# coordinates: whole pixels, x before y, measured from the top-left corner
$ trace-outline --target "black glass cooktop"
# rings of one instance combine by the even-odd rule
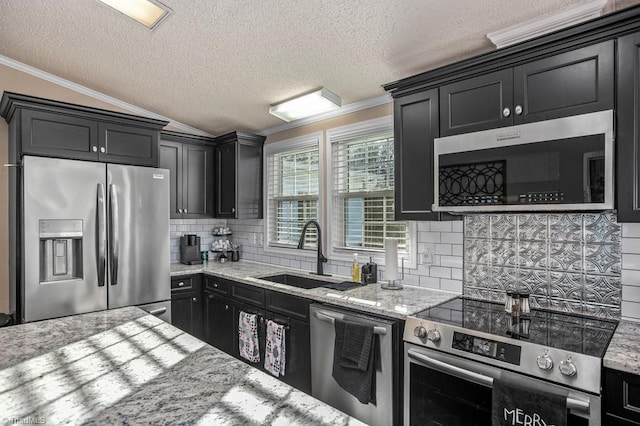
[[[459,297],[411,316],[452,325],[471,330],[523,340],[546,346],[597,357],[603,357],[609,343],[617,326],[617,322],[590,317],[545,310],[532,310],[529,315],[514,318],[504,310],[504,306],[501,304]]]

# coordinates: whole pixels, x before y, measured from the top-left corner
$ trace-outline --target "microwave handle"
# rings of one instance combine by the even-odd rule
[[[446,374],[450,374],[461,379],[470,381],[491,388],[493,385],[493,378],[458,367],[449,364],[429,357],[412,349],[407,349],[407,355],[411,358]],[[566,397],[566,406],[568,410],[588,414],[590,413],[590,401]]]

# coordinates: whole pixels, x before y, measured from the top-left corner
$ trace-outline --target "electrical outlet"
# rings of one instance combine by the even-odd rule
[[[422,264],[427,265],[432,265],[433,263],[433,250],[429,248],[424,249],[426,250],[422,254]]]

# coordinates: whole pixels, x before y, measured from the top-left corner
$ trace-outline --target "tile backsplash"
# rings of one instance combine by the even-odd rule
[[[170,256],[171,262],[180,262],[180,237],[185,234],[195,234],[201,237],[201,251],[209,250],[213,241],[220,237],[213,237],[212,232],[213,228],[226,225],[226,221],[219,219],[170,219]]]
[[[507,290],[525,291],[531,293],[531,306],[620,319],[622,294],[621,273],[621,228],[612,212],[599,213],[513,214],[470,215],[465,217],[464,230],[464,294],[470,297],[502,302]]]

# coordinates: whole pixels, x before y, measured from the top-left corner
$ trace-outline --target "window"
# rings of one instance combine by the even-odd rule
[[[285,141],[266,146],[267,202],[267,212],[266,216],[267,230],[267,245],[271,247],[296,248],[304,223],[311,219],[319,219],[319,174],[320,154],[319,147],[320,135],[316,134],[299,139]],[[317,236],[315,227],[310,227],[305,242],[305,246],[316,246]]]
[[[333,253],[356,251],[383,252],[386,237],[398,239],[398,251],[407,254],[410,247],[408,222],[394,221],[394,148],[391,118],[382,118],[327,131],[331,152],[330,178],[331,182],[331,230]]]

